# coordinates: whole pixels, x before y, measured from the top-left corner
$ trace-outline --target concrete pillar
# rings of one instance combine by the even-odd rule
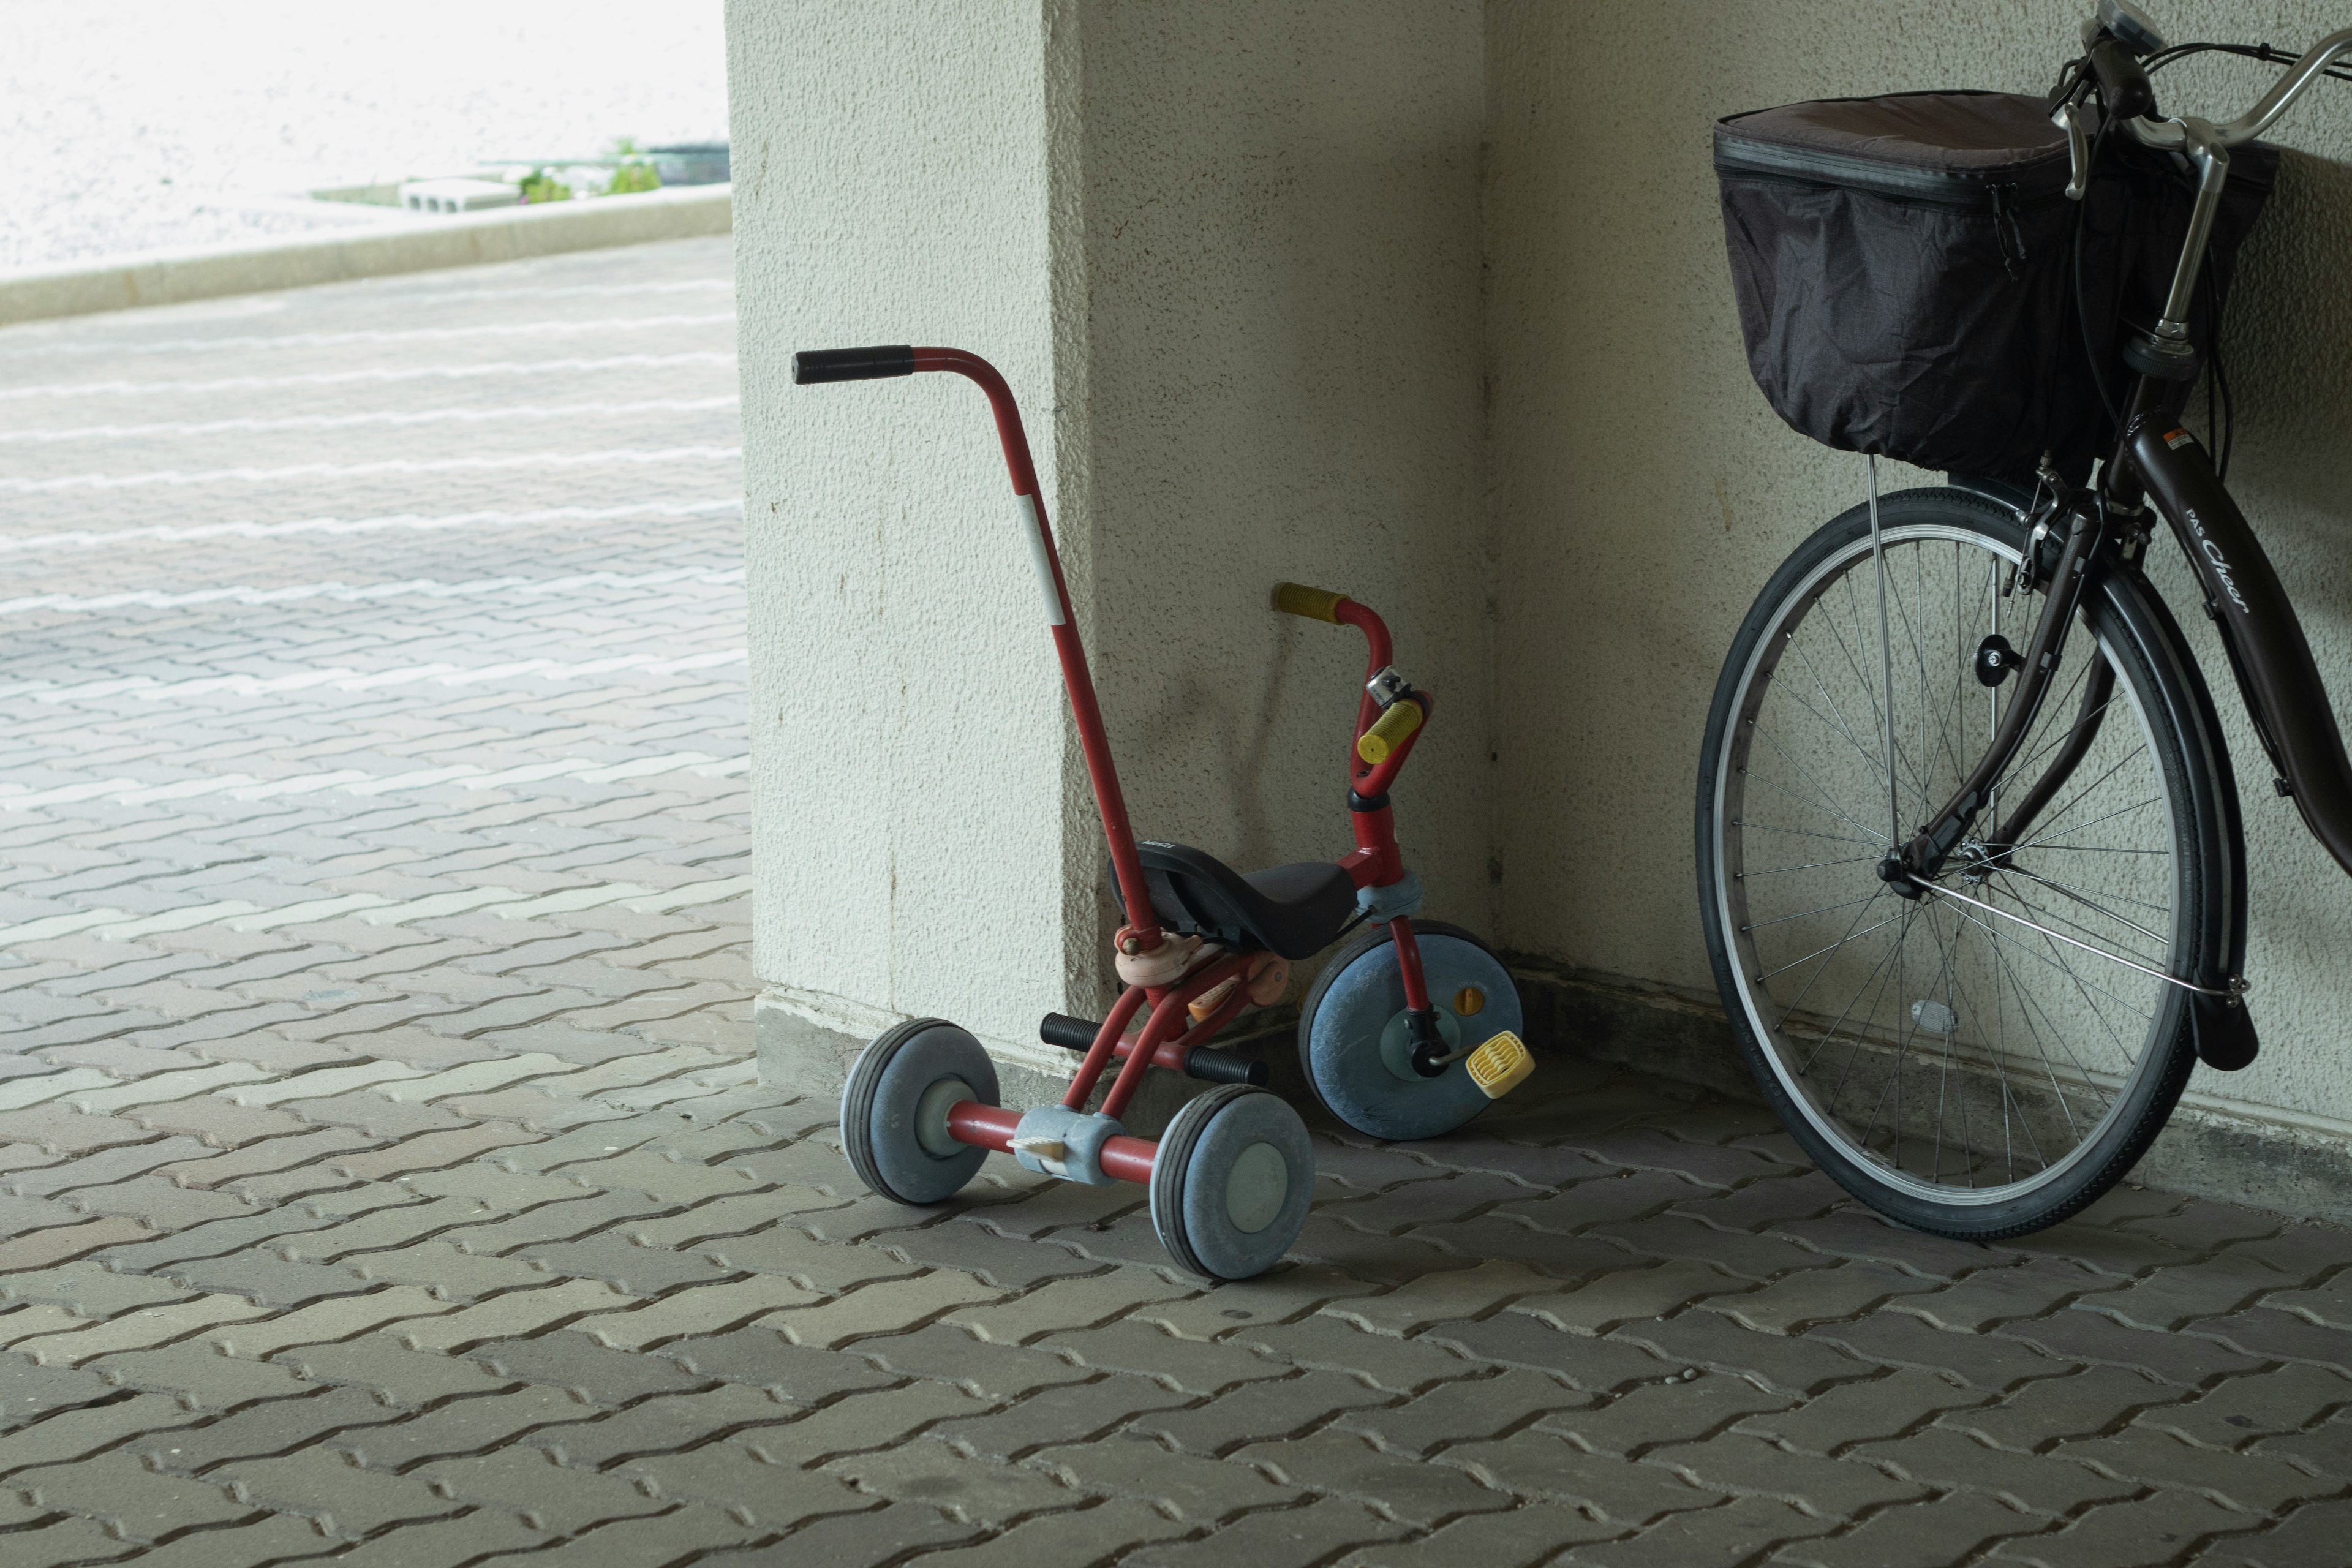
[[[787,364],[794,348],[912,342],[965,347],[995,361],[1021,397],[1139,832],[1198,844],[1244,868],[1345,853],[1343,764],[1362,652],[1350,633],[1272,616],[1265,595],[1284,577],[1349,591],[1390,616],[1404,668],[1444,705],[1398,795],[1400,833],[1438,916],[1488,930],[1490,569],[1481,518],[1478,166],[1483,66],[1479,9],[1416,0],[1192,0],[1179,7],[1074,0],[888,0],[859,7],[740,0],[729,9],[749,535],[762,1072],[814,1090],[835,1086],[846,1054],[901,1016],[951,1016],[997,1053],[1013,1099],[1048,1091],[1071,1059],[1034,1041],[1040,1013],[1097,1009],[1109,994],[1102,846],[982,400],[950,376],[795,389]]]

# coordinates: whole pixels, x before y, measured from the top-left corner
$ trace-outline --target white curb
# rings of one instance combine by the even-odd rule
[[[447,216],[391,229],[354,234],[349,230],[256,247],[156,252],[69,266],[0,273],[0,325],[409,272],[500,262],[566,252],[731,232],[731,184],[719,184]]]

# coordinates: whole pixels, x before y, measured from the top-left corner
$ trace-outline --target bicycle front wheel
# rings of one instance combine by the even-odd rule
[[[2230,878],[2234,794],[2210,730],[2210,705],[2169,619],[2135,573],[2118,571],[2085,599],[2058,674],[2006,776],[1932,888],[1906,898],[1878,879],[1878,863],[1948,801],[1987,749],[2016,683],[1986,684],[1978,658],[1993,636],[2025,644],[2043,601],[2010,584],[2027,539],[2015,513],[1967,491],[1918,489],[1883,499],[1879,549],[1863,507],[1822,527],[1783,564],[1747,617],[1722,672],[1706,731],[1696,818],[1705,931],[1720,993],[1758,1083],[1799,1142],[1844,1187],[1895,1219],[1939,1234],[1985,1240],[2038,1229],[2078,1211],[2126,1173],[2163,1125],[2194,1064],[2187,993],[2161,976],[2189,974],[2222,937],[2211,896]],[[2016,833],[2002,832],[2037,794],[2042,802]]]

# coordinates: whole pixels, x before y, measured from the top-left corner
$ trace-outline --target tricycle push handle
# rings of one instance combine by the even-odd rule
[[[907,376],[915,372],[915,351],[911,346],[901,345],[797,352],[792,358],[793,380],[797,384]]]

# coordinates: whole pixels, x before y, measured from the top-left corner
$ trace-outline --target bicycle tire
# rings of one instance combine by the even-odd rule
[[[1825,679],[1809,650],[1801,672],[1791,656],[1844,634],[1833,596],[1857,574],[1876,575],[1867,507],[1857,507],[1822,526],[1781,564],[1742,623],[1717,683],[1703,744],[1695,822],[1703,928],[1719,994],[1752,1077],[1795,1141],[1843,1187],[1889,1217],[1927,1232],[1987,1241],[2039,1230],[2080,1211],[2128,1173],[2167,1121],[2196,1061],[2188,993],[2162,981],[2105,965],[2086,979],[2069,961],[2096,964],[2051,940],[2055,916],[2016,888],[2067,888],[2059,872],[2031,868],[2108,852],[2098,871],[2141,894],[2169,885],[2164,916],[2124,907],[2159,900],[2088,889],[2118,903],[2104,904],[2074,887],[2064,908],[2084,922],[2113,917],[2105,931],[2162,939],[2136,950],[2117,933],[2100,952],[2163,959],[2150,967],[2187,975],[2226,938],[2229,900],[2242,897],[2243,868],[2234,784],[2209,694],[2171,616],[2135,568],[2117,566],[2086,596],[2063,656],[2087,673],[2094,649],[2115,672],[2114,695],[2098,706],[2134,715],[2147,762],[2139,767],[2126,752],[2106,777],[2146,775],[2158,795],[2089,821],[2119,823],[2096,834],[2039,818],[2010,857],[1982,855],[1957,882],[1950,868],[1938,880],[1958,886],[1979,872],[1978,911],[1923,893],[1927,913],[1874,912],[1859,879],[1878,889],[1875,860],[1911,821],[1888,819],[1906,808],[1923,817],[1983,751],[1949,746],[1950,719],[1934,715],[1927,694],[1945,671],[1927,652],[1927,605],[1939,589],[1926,563],[1951,545],[1955,637],[1949,649],[1963,652],[1972,626],[1958,585],[1983,565],[1986,605],[1994,604],[2001,560],[2015,563],[2027,546],[2026,522],[2012,510],[1969,490],[1937,489],[1900,492],[1880,500],[1881,533],[1889,571],[1889,628],[1885,645],[1870,614],[1852,617],[1869,659],[1885,661],[1883,677],[1859,659]],[[1811,1014],[1794,979],[1776,990],[1769,982],[1815,959],[1776,969],[1785,934],[1765,929],[1789,923],[1785,946],[1800,952],[1806,927],[1793,923],[1821,911],[1766,919],[1780,893],[1772,877],[1822,872],[1792,887],[1844,887],[1852,896],[1849,931],[1895,925],[1884,953],[1825,1033],[1820,1020],[1864,958],[1853,936],[1824,951],[1804,992],[1843,963],[1842,977]],[[1835,693],[1868,690],[1888,710],[1871,732],[1882,746],[1875,817],[1846,812],[1838,834],[1765,824],[1763,799],[1794,817],[1853,799],[1838,784],[1866,770],[1834,743],[1842,737],[1860,754],[1865,748]],[[1922,1080],[1903,1081],[1911,1049],[1930,1026],[1941,1040],[1931,1173],[1921,1175],[1918,1131],[1906,1156],[1904,1128],[1918,1123],[1909,1096],[1927,1093]],[[1922,586],[1916,622],[1920,719],[1914,730],[1894,651],[1895,631],[1906,628],[1902,571],[1916,565]],[[2064,1037],[2065,1062],[2053,1056],[2032,1022],[2039,998],[2029,984],[2063,995],[2057,1013],[2043,1005],[2039,1016],[2053,1036],[2060,1018],[2097,1019],[2117,1051]],[[1936,942],[1944,1001],[1925,994],[1907,1007],[1906,946],[1922,921]],[[1826,859],[1779,868],[1748,847],[1801,832],[1812,840],[1847,837],[1852,853],[1804,847]],[[2025,763],[2050,727],[2072,728],[2055,685],[2005,784],[2032,777]],[[1838,1110],[1858,1064],[1880,1084],[1868,1124],[1855,1133],[1860,1110]],[[2063,1155],[2050,1155],[2035,1138],[2021,1177],[2015,1132],[2081,1131]],[[1810,771],[1779,739],[1759,744],[1783,718],[1792,738],[1812,724],[1820,731]],[[1979,1138],[1967,1108],[1998,1100],[2005,1164],[1977,1145],[1991,1137],[1989,1111]],[[2147,1022],[2135,1051],[2125,1046],[2131,1012],[2101,997],[2146,999]],[[2100,752],[2067,779],[2082,799],[2105,785],[2091,774],[2106,761]],[[2042,935],[1982,911],[2014,898],[2014,915],[2032,908]],[[2122,752],[2131,742],[2127,728],[2104,721],[2096,745]],[[2031,1037],[2049,1089],[2025,1076],[2019,1045]],[[1961,1110],[1951,1180],[1943,1175],[1953,1100]],[[2113,1073],[2084,1063],[2082,1052],[2126,1058]],[[2012,601],[2021,628],[2041,603],[2021,595]],[[1913,795],[1890,814],[1888,795],[1902,790],[1908,769]],[[2133,839],[2127,847],[2063,841],[2111,835]],[[1939,723],[1953,760],[1947,773],[1934,745]],[[1778,773],[1788,800],[1755,787]],[[1820,688],[1820,700],[1796,698],[1801,678]],[[1990,984],[1962,984],[1961,972],[1990,973]],[[1808,774],[1819,800],[1786,784]],[[2053,973],[2022,976],[2029,957]],[[1890,832],[1874,837],[1873,821],[1888,823]],[[1830,1084],[1843,1046],[1843,1073]],[[1872,1138],[1883,1112],[1887,1130]],[[1895,991],[1891,1017],[1882,1000]]]

